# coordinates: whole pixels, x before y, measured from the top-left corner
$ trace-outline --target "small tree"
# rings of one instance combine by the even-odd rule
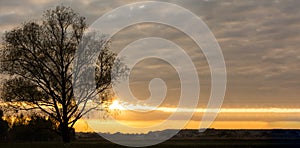
[[[70,134],[76,121],[90,110],[85,110],[86,103],[88,102],[89,97],[82,95],[79,101],[74,99],[74,95],[72,79],[76,74],[73,73],[72,66],[75,58],[75,53],[82,40],[84,32],[87,27],[85,22],[85,18],[80,16],[71,9],[63,6],[57,6],[55,9],[46,11],[41,23],[30,21],[23,24],[22,26],[5,33],[3,45],[1,49],[1,73],[10,76],[6,81],[2,89],[2,96],[4,100],[23,109],[38,109],[46,114],[56,121],[59,125],[58,129],[64,142],[70,142]],[[101,49],[96,68],[95,80],[97,85],[97,93],[99,96],[95,101],[101,108],[101,104],[107,100],[107,98],[101,97],[111,88],[111,72],[116,55],[109,50],[109,41],[104,37],[96,39],[91,36],[86,36],[89,41],[88,47],[97,50]],[[119,63],[118,66],[120,74],[125,74],[126,68]],[[91,108],[95,110],[98,106]],[[79,109],[81,103],[83,107]]]

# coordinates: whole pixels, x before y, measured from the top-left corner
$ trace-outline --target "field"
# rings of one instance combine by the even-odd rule
[[[177,147],[186,147],[205,148],[207,147],[212,148],[216,147],[217,148],[227,148],[236,147],[251,148],[255,148],[260,147],[258,148],[270,147],[274,148],[275,147],[288,147],[286,148],[295,147],[300,147],[300,140],[296,139],[292,140],[228,140],[230,139],[222,140],[217,140],[211,139],[207,140],[183,139],[172,139],[158,145],[154,146],[151,147],[156,148],[164,148],[173,147],[171,148]],[[106,141],[97,142],[95,141],[77,141],[67,144],[65,144],[57,142],[34,142],[32,143],[28,142],[22,143],[23,142],[15,143],[0,143],[0,148],[102,148],[100,147],[108,148],[112,148],[123,147]]]

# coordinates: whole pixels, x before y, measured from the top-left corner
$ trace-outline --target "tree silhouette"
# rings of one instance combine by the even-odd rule
[[[8,136],[8,140],[15,141],[43,141],[56,140],[58,136],[57,137],[56,130],[55,130],[57,125],[49,118],[48,118],[34,114],[30,116],[25,116],[21,114],[11,122],[11,128],[9,131]]]
[[[6,139],[8,132],[9,127],[7,121],[3,120],[3,112],[4,111],[0,110],[0,141],[2,141],[6,140]]]
[[[2,88],[2,96],[5,101],[9,102],[18,109],[39,109],[59,124],[58,130],[61,135],[64,142],[70,142],[70,134],[76,121],[92,109],[97,109],[106,110],[101,106],[108,98],[103,95],[108,93],[111,86],[112,77],[111,72],[115,60],[120,75],[126,74],[126,67],[121,64],[120,60],[116,60],[116,56],[109,48],[109,40],[104,36],[95,38],[96,34],[91,34],[84,37],[84,32],[87,27],[84,17],[81,17],[70,8],[62,6],[57,6],[56,8],[45,11],[42,21],[35,22],[31,21],[25,23],[21,26],[5,33],[3,45],[1,49],[1,73],[10,76],[6,80]],[[91,102],[91,98],[83,91],[83,95],[80,96],[79,100],[75,100],[72,79],[76,78],[78,74],[73,72],[73,68],[76,50],[81,46],[87,46],[96,50],[102,49],[98,57],[95,69],[95,81],[97,85],[96,91],[97,98],[93,100],[97,105],[86,110],[87,102]],[[84,59],[89,57],[80,57]]]

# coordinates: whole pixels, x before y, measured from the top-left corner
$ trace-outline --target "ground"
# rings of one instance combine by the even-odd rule
[[[151,147],[156,148],[166,148],[170,147],[175,148],[184,147],[207,148],[205,147],[214,148],[212,147],[221,148],[241,147],[244,148],[257,148],[273,147],[271,148],[278,147],[294,148],[300,147],[300,139],[288,140],[261,140],[251,140],[247,139],[241,140],[228,140],[230,139],[223,140],[219,140],[211,139],[207,140],[191,139],[171,139],[161,144]],[[111,143],[107,141],[77,141],[69,144],[65,144],[58,142],[37,142],[29,143],[31,142],[21,143],[23,142],[15,143],[0,143],[0,148],[99,148],[103,147],[108,148],[114,148],[123,147],[118,145]]]

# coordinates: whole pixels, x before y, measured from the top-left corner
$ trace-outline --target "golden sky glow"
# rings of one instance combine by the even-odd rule
[[[200,124],[203,113],[207,110],[200,108],[195,110],[187,108],[163,107],[154,108],[150,106],[134,105],[126,103],[119,103],[123,101],[114,100],[109,108],[113,110],[117,110],[121,113],[111,118],[122,124],[130,127],[134,127],[139,128],[135,131],[125,128],[113,122],[109,119],[92,119],[80,120],[75,126],[78,131],[91,131],[96,130],[89,127],[89,124],[94,126],[101,127],[101,132],[108,132],[112,133],[116,132],[133,133],[145,133],[149,131],[144,128],[162,123],[172,114],[176,111],[183,113],[184,116],[184,112],[194,112],[194,116],[192,118],[185,127],[189,129],[199,129]],[[282,129],[300,129],[300,122],[296,121],[300,114],[300,108],[222,108],[217,118],[211,126],[211,128],[224,129],[273,129],[277,128]],[[176,124],[181,120],[180,118],[175,120],[170,121],[170,125],[156,130],[172,129],[176,129],[180,127]],[[133,110],[143,110],[143,112],[135,111]],[[144,111],[148,110],[148,112]]]
[[[227,119],[229,118],[222,119],[227,116],[220,114],[216,120],[215,120],[211,126],[211,128],[222,129],[300,129],[300,122],[296,121],[288,121],[287,118],[292,115],[288,113],[281,114],[281,116],[285,116],[285,118],[279,117],[275,114],[271,114],[259,113],[259,115],[253,115],[249,118],[250,115],[246,113],[238,113],[230,115],[235,119]],[[85,132],[90,131],[95,131],[90,128],[88,124],[92,124],[95,126],[102,127],[100,132],[108,132],[113,133],[117,132],[132,133],[145,133],[150,131],[144,130],[142,129],[145,127],[156,125],[163,122],[165,120],[125,120],[127,119],[121,120],[116,121],[120,122],[125,125],[135,127],[140,127],[140,130],[132,131],[128,129],[119,126],[115,124],[109,120],[102,120],[100,124],[98,120],[94,120],[90,119],[86,120],[81,119],[75,126],[76,130]],[[184,127],[190,129],[199,129],[200,121],[192,120]],[[179,121],[174,120],[170,122],[171,124],[164,128],[158,129],[156,130],[172,129],[176,129],[179,127],[175,124]],[[193,118],[201,119],[201,117],[195,117]],[[263,120],[267,117],[270,120]],[[269,121],[271,120],[279,120],[277,121]],[[293,116],[299,116],[299,114]],[[250,119],[254,116],[256,116],[252,119]]]

